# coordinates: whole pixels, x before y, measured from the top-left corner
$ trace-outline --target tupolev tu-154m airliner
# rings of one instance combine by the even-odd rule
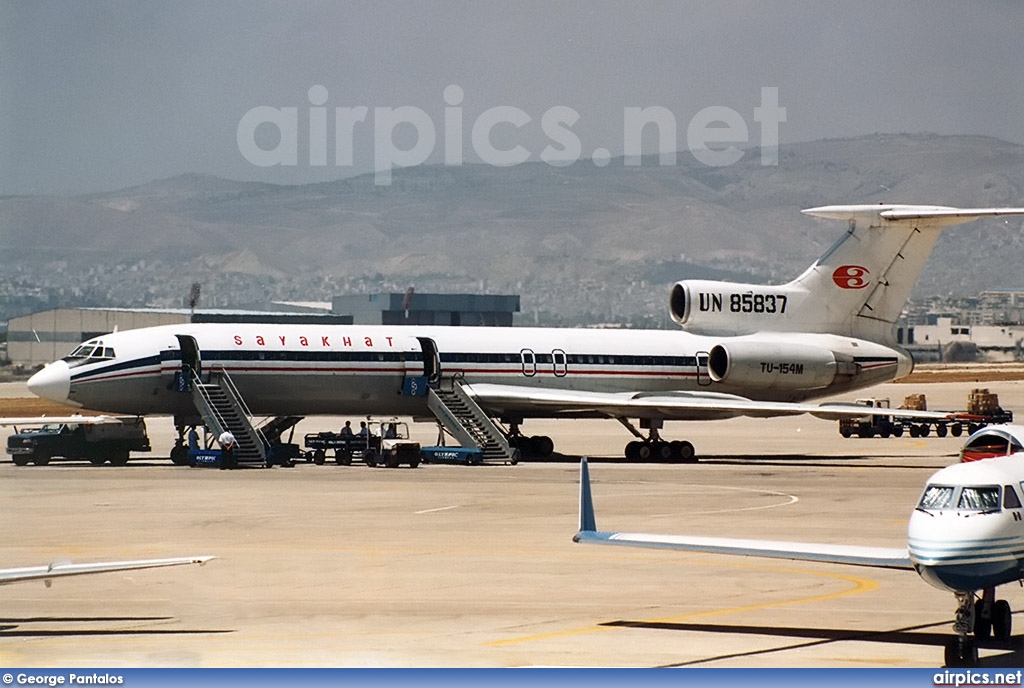
[[[526,418],[603,417],[618,419],[637,438],[625,447],[629,459],[694,460],[694,448],[688,441],[663,441],[659,432],[666,420],[705,420],[744,416],[768,417],[807,413],[830,419],[863,415],[863,407],[847,404],[810,404],[809,400],[860,389],[907,375],[912,370],[912,357],[895,342],[894,325],[943,228],[984,217],[1024,214],[1024,208],[962,208],[882,204],[825,206],[802,211],[809,215],[845,222],[848,231],[817,261],[792,282],[774,286],[684,279],[670,288],[669,309],[681,331],[330,325],[184,324],[116,332],[86,341],[68,356],[45,367],[29,380],[29,389],[40,397],[78,407],[117,414],[173,414],[180,431],[197,416],[197,403],[181,380],[225,376],[253,415],[282,416],[373,414],[458,417],[453,404],[429,405],[433,394],[458,388],[508,444],[542,456],[554,448],[549,437],[523,437],[519,428]],[[946,417],[937,413],[891,410],[893,416],[934,420]]]

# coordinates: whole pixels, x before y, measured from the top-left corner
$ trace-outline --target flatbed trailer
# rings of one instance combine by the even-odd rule
[[[328,451],[333,451],[335,462],[339,465],[347,466],[352,464],[353,459],[357,458],[370,467],[378,466],[397,467],[405,463],[415,469],[421,462],[420,444],[409,439],[408,425],[402,421],[392,420],[388,421],[372,421],[367,425],[367,435],[326,432],[305,434],[304,445],[308,451],[303,456],[318,465],[325,464]]]
[[[845,438],[856,436],[861,438],[880,437],[900,437],[906,434],[915,438],[925,438],[933,434],[937,437],[970,435],[987,425],[1013,423],[1013,412],[1000,408],[996,394],[988,394],[988,389],[974,389],[968,397],[968,411],[948,412],[946,419],[928,420],[915,420],[896,418],[885,412],[890,408],[889,400],[884,398],[858,399],[855,403],[871,410],[870,414],[862,417],[840,419],[839,424],[840,434]],[[908,395],[902,408],[926,411],[924,395]]]
[[[319,465],[325,464],[328,452],[332,452],[335,460],[339,465],[351,465],[354,455],[361,455],[369,446],[368,437],[357,435],[344,435],[332,432],[307,433],[304,438],[304,446],[307,450],[304,455],[307,460]]]

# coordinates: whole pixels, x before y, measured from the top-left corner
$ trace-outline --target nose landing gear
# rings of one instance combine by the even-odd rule
[[[945,662],[947,667],[967,667],[978,663],[978,651],[977,640],[984,640],[991,637],[999,641],[1008,641],[1012,635],[1012,610],[1007,600],[995,600],[995,588],[986,588],[980,597],[976,597],[974,592],[955,592],[958,605],[953,630],[957,635],[948,642],[945,648]]]

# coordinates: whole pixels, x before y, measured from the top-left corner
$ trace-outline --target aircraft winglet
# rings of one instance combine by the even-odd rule
[[[585,457],[581,460],[580,469],[580,488],[579,511],[579,532],[596,532],[597,529],[590,484],[588,463]],[[578,542],[576,538],[573,539]]]

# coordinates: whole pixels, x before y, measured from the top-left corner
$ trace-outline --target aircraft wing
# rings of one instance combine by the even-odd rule
[[[5,426],[28,426],[52,424],[73,424],[77,423],[104,424],[118,423],[123,422],[114,417],[102,415],[96,416],[88,416],[77,414],[68,416],[47,416],[25,417],[0,417],[0,427]]]
[[[74,564],[70,562],[54,562],[48,565],[6,569],[0,569],[0,585],[33,580],[44,580],[49,587],[51,579],[60,577],[173,566],[192,564],[203,565],[216,557],[210,556],[175,558]]]
[[[831,403],[821,404],[757,401],[736,395],[701,391],[615,393],[528,387],[496,384],[472,384],[463,387],[481,406],[501,413],[514,411],[531,415],[552,416],[585,414],[612,417],[657,417],[669,420],[706,420],[728,418],[737,416],[770,417],[810,413],[822,419],[836,420],[846,417],[861,417],[873,414],[916,420],[950,420],[949,413],[901,409],[875,408],[849,403]]]
[[[846,545],[803,543],[689,536],[597,531],[587,461],[582,459],[580,472],[580,510],[579,529],[573,539],[577,543],[627,546],[794,560],[832,563],[890,569],[914,569],[907,549],[850,546]]]

